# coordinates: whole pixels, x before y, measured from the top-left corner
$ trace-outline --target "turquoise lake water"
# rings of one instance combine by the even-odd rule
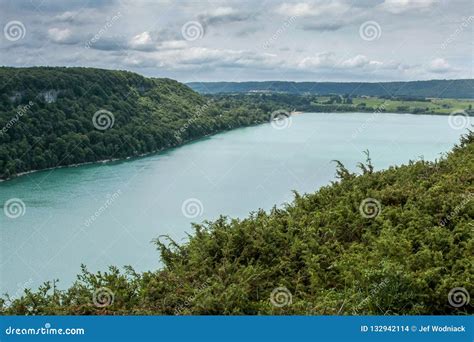
[[[60,279],[59,287],[68,286],[75,278],[81,263],[86,264],[91,271],[105,270],[108,265],[131,265],[140,271],[154,269],[160,266],[159,256],[151,240],[166,233],[181,242],[185,241],[186,232],[192,233],[191,223],[216,218],[221,214],[237,217],[243,217],[259,208],[268,209],[292,200],[292,190],[311,193],[335,179],[335,164],[330,160],[338,159],[353,171],[357,162],[365,161],[364,150],[369,149],[376,170],[422,157],[426,160],[434,160],[452,148],[464,131],[451,128],[446,116],[353,113],[340,114],[307,113],[291,117],[291,124],[275,129],[270,123],[215,135],[184,146],[146,157],[126,161],[50,170],[29,174],[0,184],[0,205],[13,198],[21,200],[25,206],[18,218],[7,217],[3,209],[0,213],[0,291],[16,295],[24,287],[36,287],[46,280]]]

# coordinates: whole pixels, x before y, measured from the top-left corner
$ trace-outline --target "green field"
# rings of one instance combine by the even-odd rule
[[[333,94],[327,95],[301,95],[278,93],[270,93],[268,94],[227,94],[207,95],[207,97],[218,103],[226,107],[233,107],[238,108],[244,106],[251,108],[256,106],[260,106],[269,110],[280,109],[308,112],[326,112],[330,113],[335,112],[365,112],[372,113],[376,112],[399,113],[448,115],[452,113],[463,111],[469,115],[474,115],[473,104],[474,106],[474,99],[434,98],[410,97],[385,97],[365,96],[337,95]]]
[[[365,105],[372,108],[385,108],[385,112],[399,112],[403,111],[410,112],[418,112],[438,114],[449,114],[455,111],[460,110],[471,111],[474,103],[474,100],[460,99],[443,99],[435,98],[424,101],[415,101],[395,100],[372,97],[359,97],[353,99],[353,105],[356,107]],[[327,97],[321,100],[326,101]]]

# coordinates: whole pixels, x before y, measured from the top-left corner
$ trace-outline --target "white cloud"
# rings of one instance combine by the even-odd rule
[[[380,9],[387,11],[391,13],[397,14],[409,11],[414,11],[418,10],[429,9],[439,2],[435,0],[386,0],[381,4],[379,6]]]
[[[67,11],[55,16],[55,18],[56,20],[64,22],[70,21],[74,20],[74,18],[77,14],[77,12]]]
[[[129,43],[130,48],[140,50],[150,50],[155,48],[156,44],[152,40],[150,32],[146,31],[132,37]]]
[[[181,38],[182,39],[174,39],[179,35],[173,35],[163,31],[144,31],[129,38],[117,36],[115,37],[106,37],[102,38],[93,44],[90,44],[92,48],[100,50],[131,50],[147,52],[163,50],[177,50],[182,49],[188,46],[187,42]]]
[[[380,61],[370,59],[364,55],[357,55],[353,57],[346,59],[341,59],[336,57],[335,53],[331,52],[324,52],[312,57],[306,57],[301,60],[297,65],[298,68],[307,69],[311,70],[316,68],[323,69],[343,69],[374,68],[379,68],[384,67],[384,63]]]
[[[125,62],[131,65],[143,67],[147,67],[160,65],[172,69],[191,69],[196,67],[215,68],[221,67],[234,68],[250,67],[263,69],[275,67],[283,63],[277,59],[275,55],[264,53],[256,53],[246,50],[220,49],[216,49],[201,47],[189,47],[183,50],[163,50],[145,54],[136,53],[127,55]]]
[[[244,50],[220,49],[214,49],[199,47],[193,47],[188,49],[183,53],[175,54],[171,55],[172,59],[168,62],[175,62],[178,64],[212,64],[216,66],[238,67],[243,66],[249,66],[266,68],[267,67],[274,66],[276,61],[275,56],[270,54],[261,54],[250,51]]]
[[[315,1],[311,3],[306,2],[294,3],[284,3],[276,8],[276,12],[282,15],[288,16],[307,17],[312,17],[332,15],[342,16],[346,12],[350,9],[350,5],[339,1]]]
[[[306,69],[317,68],[327,68],[335,66],[337,64],[337,60],[335,58],[335,54],[331,52],[322,52],[324,53],[320,53],[313,57],[306,57],[301,60],[298,64],[299,69],[300,68]]]
[[[369,60],[366,56],[362,55],[358,55],[356,56],[348,59],[342,62],[341,65],[344,67],[352,68],[357,67],[361,67],[366,65],[371,62]]]
[[[77,38],[73,36],[72,31],[68,28],[51,28],[49,29],[48,30],[48,36],[50,40],[56,43],[63,44],[73,44],[77,42],[78,40]]]
[[[172,40],[170,41],[163,41],[165,42],[161,43],[160,48],[165,49],[172,49],[170,50],[177,49],[183,49],[187,47],[188,45],[188,43],[186,41],[182,40]]]
[[[321,32],[328,31],[336,31],[355,22],[362,12],[359,7],[353,6],[346,2],[335,0],[337,1],[316,0],[318,1],[293,3],[284,3],[276,7],[274,11],[280,15],[287,17],[294,17],[298,18],[299,27],[306,31],[317,31]]]
[[[218,8],[210,10],[207,14],[211,17],[220,17],[236,14],[237,12],[236,10],[230,7],[218,7]]]
[[[429,63],[427,68],[429,72],[440,73],[446,73],[454,70],[454,69],[445,59],[441,58],[436,58]]]
[[[382,67],[383,63],[379,61],[374,60],[370,60],[369,58],[364,55],[356,55],[355,57],[344,60],[341,64],[342,67],[351,68],[372,67],[376,68],[377,67]]]

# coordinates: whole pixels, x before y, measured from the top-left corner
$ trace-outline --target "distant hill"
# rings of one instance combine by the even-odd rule
[[[375,83],[353,82],[299,82],[277,81],[253,82],[195,82],[187,83],[187,85],[197,92],[210,94],[221,93],[275,92],[289,93],[294,94],[318,94],[322,95],[333,94],[359,96],[365,95],[370,96],[396,96],[394,97],[406,96],[444,98],[474,98],[474,79],[461,79],[457,80],[436,80],[404,82],[385,82]]]
[[[0,179],[6,179],[25,172],[84,163],[138,156],[176,146],[210,134],[268,121],[273,111],[278,109],[310,111],[318,112],[373,111],[379,106],[373,99],[360,101],[334,96],[323,104],[307,95],[293,96],[299,92],[318,91],[322,93],[351,93],[373,95],[391,87],[412,96],[472,97],[474,87],[473,80],[416,82],[402,83],[384,84],[271,82],[190,84],[196,90],[212,88],[216,91],[249,91],[269,89],[281,92],[289,90],[286,94],[274,94],[253,96],[203,95],[193,91],[190,87],[171,79],[147,78],[132,72],[87,68],[44,67],[22,68],[0,67]],[[449,112],[457,108],[471,110],[471,103],[441,104],[413,101],[408,104],[386,103],[384,110],[418,113],[438,113]],[[407,91],[416,88],[418,93]]]

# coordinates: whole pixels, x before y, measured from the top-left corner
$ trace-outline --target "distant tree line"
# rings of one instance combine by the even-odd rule
[[[366,82],[302,82],[280,81],[246,82],[191,82],[187,84],[194,90],[200,93],[207,94],[230,93],[252,93],[250,92],[272,93],[303,94],[318,95],[337,94],[335,95],[351,94],[354,96],[373,96],[377,97],[386,96],[396,97],[439,98],[474,98],[474,79],[460,79],[456,80],[436,80],[420,81],[398,82],[376,82],[372,83]]]

